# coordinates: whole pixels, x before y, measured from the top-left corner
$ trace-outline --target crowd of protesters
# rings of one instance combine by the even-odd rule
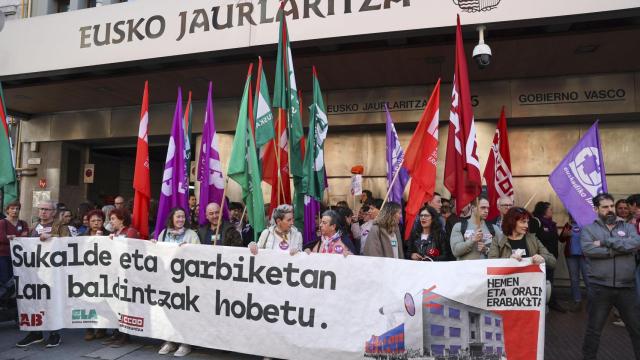
[[[364,190],[356,213],[343,201],[322,210],[316,225],[316,238],[304,240],[302,234],[294,225],[293,206],[280,204],[269,216],[270,224],[253,242],[253,228],[247,223],[243,204],[234,202],[228,203],[229,217],[224,219],[219,203],[206,204],[206,224],[198,224],[198,206],[195,195],[190,197],[189,209],[174,208],[167,217],[165,229],[151,240],[173,243],[246,247],[257,257],[261,250],[273,250],[294,256],[302,252],[383,257],[416,261],[445,261],[507,258],[545,265],[548,283],[553,285],[560,244],[564,243],[564,254],[570,278],[572,301],[567,308],[559,304],[552,289],[549,308],[558,312],[582,311],[584,305],[580,279],[584,283],[587,295],[587,326],[583,348],[584,359],[595,359],[602,331],[611,310],[617,315],[616,325],[625,326],[630,336],[636,359],[640,359],[640,270],[638,265],[640,244],[640,193],[617,201],[609,194],[600,194],[593,199],[597,220],[581,228],[572,218],[561,228],[554,222],[551,203],[538,201],[532,213],[521,207],[514,206],[512,198],[500,198],[495,205],[500,213],[495,219],[488,219],[490,204],[488,199],[482,196],[456,214],[455,202],[437,194],[421,208],[414,223],[404,224],[401,204],[376,199],[370,191]],[[139,232],[131,226],[130,208],[122,196],[117,196],[112,205],[106,205],[99,209],[87,203],[80,204],[76,214],[62,204],[46,201],[38,203],[38,221],[31,225],[19,218],[21,203],[13,202],[4,207],[6,218],[0,220],[0,282],[5,283],[13,277],[8,243],[15,237],[34,236],[45,242],[53,237],[78,236],[98,236],[140,238]],[[104,344],[119,348],[130,341],[129,335],[113,330],[109,336],[107,329],[87,329],[84,340],[104,339]],[[192,351],[190,345],[167,342],[160,347],[159,354],[187,355]],[[30,332],[16,345],[22,348],[45,340],[43,332]],[[52,331],[46,340],[46,347],[55,347],[61,343],[60,333]]]

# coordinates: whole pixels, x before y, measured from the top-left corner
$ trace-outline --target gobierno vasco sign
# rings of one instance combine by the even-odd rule
[[[25,19],[8,21],[0,36],[0,76],[6,76],[86,67],[91,66],[267,45],[278,43],[278,0],[139,0],[129,2]],[[503,22],[631,9],[637,6],[637,0],[613,0],[605,1],[565,0],[561,2],[549,0],[508,0],[483,2],[479,5],[469,1],[449,0],[438,1],[398,0],[286,0],[285,11],[288,20],[290,38],[293,42],[448,27],[454,27],[456,15],[460,13],[463,26],[484,23]]]

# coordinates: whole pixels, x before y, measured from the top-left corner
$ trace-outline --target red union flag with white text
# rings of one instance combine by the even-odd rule
[[[456,35],[456,60],[452,94],[452,100],[444,177],[444,184],[456,201],[456,210],[458,214],[481,193],[481,179],[477,151],[476,132],[471,101],[467,65],[465,57],[459,17],[458,16]]]
[[[490,219],[497,217],[500,213],[496,202],[502,197],[508,197],[513,199],[514,193],[510,159],[509,145],[507,132],[506,119],[503,106],[490,150],[486,166],[483,175],[487,185],[487,191],[490,203],[490,209],[488,217]]]

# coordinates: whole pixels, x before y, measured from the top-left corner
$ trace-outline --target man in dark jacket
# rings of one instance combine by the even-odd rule
[[[198,234],[201,244],[211,245],[235,246],[239,247],[243,246],[242,238],[240,233],[237,230],[230,222],[226,221],[221,218],[221,210],[219,204],[215,203],[209,203],[206,208],[206,216],[208,223],[198,229]]]
[[[593,200],[594,207],[598,215],[598,219],[583,228],[580,237],[581,245],[586,261],[586,270],[589,278],[590,288],[588,295],[588,322],[583,347],[583,356],[585,360],[596,359],[601,333],[613,305],[618,309],[630,336],[634,351],[636,360],[640,360],[640,311],[637,305],[637,295],[635,289],[635,273],[636,265],[634,253],[640,248],[640,237],[632,225],[616,219],[613,197],[609,194],[604,193],[596,196]],[[630,358],[624,355],[619,358]]]

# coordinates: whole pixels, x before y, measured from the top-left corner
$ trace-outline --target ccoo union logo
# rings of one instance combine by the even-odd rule
[[[139,317],[122,314],[119,314],[120,317],[119,322],[120,327],[124,328],[129,330],[142,332],[144,328],[144,317]]]
[[[467,12],[471,12],[490,11],[496,8],[500,4],[501,0],[453,0],[453,3],[459,7],[462,11]]]

